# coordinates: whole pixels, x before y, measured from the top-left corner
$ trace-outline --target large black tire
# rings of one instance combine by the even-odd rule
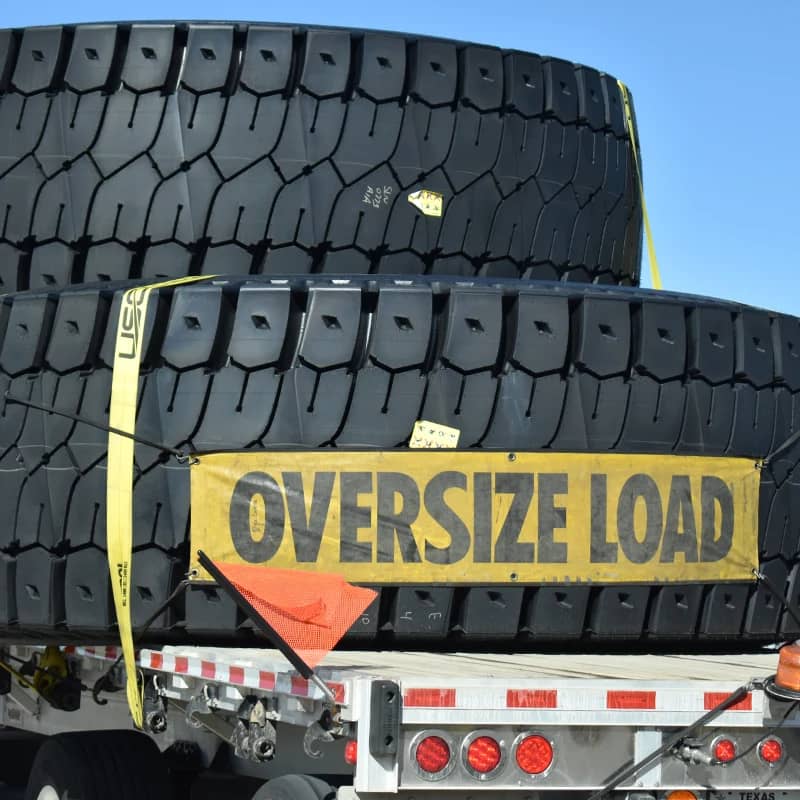
[[[143,734],[127,731],[104,731],[98,732],[61,734],[50,737],[41,745],[34,761],[24,800],[37,800],[41,797],[75,798],[81,800],[107,800],[112,797],[121,800],[170,800],[171,788],[165,763],[153,741]],[[55,792],[47,792],[45,787],[50,787]]]
[[[642,220],[619,87],[609,75],[562,60],[439,39],[374,32],[253,24],[101,24],[0,31],[0,291],[63,286],[71,283],[191,274],[384,273],[487,275],[637,284]],[[443,217],[424,216],[407,198],[423,188],[444,195]]]
[[[329,784],[316,777],[307,775],[284,775],[269,781],[257,790],[251,800],[334,800],[336,793],[335,789]]]
[[[764,457],[796,431],[800,404],[800,322],[794,318],[714,300],[642,290],[512,281],[504,283],[380,279],[259,280],[223,279],[154,292],[148,317],[137,433],[151,440],[193,451],[346,446],[404,448],[417,418],[460,427],[462,447],[521,451],[642,452]],[[522,648],[575,640],[580,647],[603,647],[621,638],[658,647],[708,647],[736,636],[737,648],[800,635],[800,630],[768,591],[750,584],[677,586],[386,587],[356,641],[361,646],[389,647],[425,639],[428,647],[502,644]],[[0,492],[9,522],[0,529],[0,615],[9,636],[74,634],[104,642],[114,638],[105,549],[106,433],[66,418],[7,403],[0,417]],[[106,424],[119,293],[92,287],[6,296],[1,307],[0,389]],[[136,445],[133,613],[138,626],[157,608],[187,569],[188,469],[154,448]],[[800,488],[796,446],[763,471],[760,542],[763,569],[795,604],[800,594]],[[156,621],[149,640],[252,641],[232,605],[210,589],[199,589]],[[423,625],[406,622],[404,610],[426,610],[412,616],[437,621]]]

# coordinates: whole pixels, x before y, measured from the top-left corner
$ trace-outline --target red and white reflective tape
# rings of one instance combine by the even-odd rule
[[[207,680],[222,684],[277,693],[305,699],[324,699],[322,693],[314,684],[294,673],[280,669],[268,670],[248,665],[209,660],[185,655],[144,649],[137,653],[137,662],[141,668],[177,675]],[[69,646],[64,648],[65,654],[114,662],[122,651],[117,647],[85,647]],[[346,683],[338,681],[325,681],[333,692],[337,703],[347,704]]]
[[[234,686],[273,692],[301,698],[324,699],[320,690],[308,681],[295,674],[278,670],[268,670],[248,665],[209,660],[158,651],[142,650],[139,661],[141,667],[171,674],[197,678]],[[337,703],[346,704],[346,686],[343,682],[329,681],[328,686],[333,690]]]
[[[608,684],[581,685],[579,680],[566,687],[527,687],[496,689],[476,686],[458,687],[403,687],[403,704],[406,709],[504,710],[509,709],[534,709],[572,711],[612,711],[695,712],[699,714],[714,708],[731,694],[737,687],[709,691],[697,686],[642,688],[609,688]],[[731,707],[727,712],[748,712],[759,711],[754,706],[753,694],[749,693],[746,697]]]

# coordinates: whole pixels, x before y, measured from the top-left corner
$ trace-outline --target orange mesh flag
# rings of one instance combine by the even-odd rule
[[[313,669],[334,647],[377,595],[373,590],[352,585],[336,574],[316,573],[242,564],[213,563],[217,569],[295,652]]]

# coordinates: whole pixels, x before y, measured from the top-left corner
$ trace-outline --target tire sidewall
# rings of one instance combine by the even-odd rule
[[[90,796],[87,784],[87,775],[78,758],[73,758],[69,748],[56,738],[52,738],[43,743],[32,766],[24,797],[24,800],[40,800],[39,796],[43,788],[50,786],[60,800],[83,800]]]

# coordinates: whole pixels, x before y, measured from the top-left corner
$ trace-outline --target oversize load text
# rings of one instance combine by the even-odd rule
[[[423,582],[427,581],[634,580],[703,580],[742,579],[755,564],[757,479],[744,472],[744,463],[729,459],[655,458],[629,457],[524,454],[510,461],[501,454],[479,454],[475,465],[495,469],[468,470],[471,453],[382,454],[379,469],[355,469],[375,454],[338,453],[334,465],[328,454],[261,454],[261,464],[207,465],[201,491],[193,471],[203,468],[208,456],[193,468],[192,548],[214,553],[221,560],[344,573],[351,580]],[[524,469],[549,458],[549,471]],[[417,463],[386,463],[404,458]]]

